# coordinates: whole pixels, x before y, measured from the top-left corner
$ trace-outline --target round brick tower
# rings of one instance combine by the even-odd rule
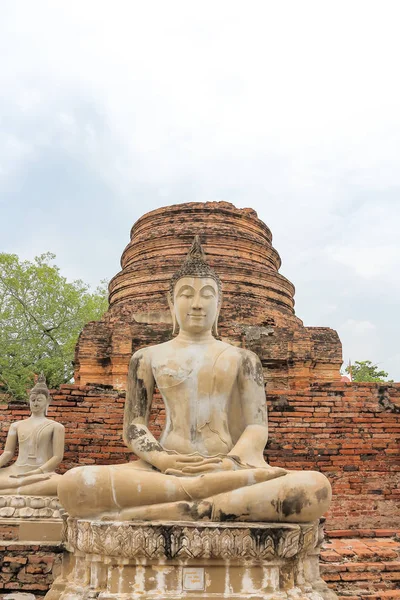
[[[181,264],[191,245],[194,235],[199,234],[209,263],[220,276],[223,287],[223,300],[219,323],[220,338],[231,343],[244,345],[257,352],[265,367],[267,384],[273,387],[304,387],[317,378],[324,380],[338,380],[341,361],[341,346],[336,332],[326,328],[305,328],[294,312],[294,286],[278,272],[281,262],[279,255],[272,245],[272,233],[251,208],[238,209],[228,202],[208,202],[175,205],[155,210],[144,215],[132,227],[130,241],[122,254],[121,263],[122,270],[111,280],[109,287],[109,310],[101,321],[88,324],[82,332],[76,349],[75,366],[75,380],[80,383],[102,383],[124,388],[130,355],[141,347],[165,341],[171,337],[171,320],[166,297],[171,277]]]
[[[223,284],[223,305],[221,313],[221,324],[232,322],[254,323],[257,314],[257,324],[283,325],[289,321],[295,325],[302,323],[294,315],[294,286],[278,272],[281,262],[279,255],[272,245],[272,233],[251,208],[238,209],[228,202],[210,202],[176,205],[156,210],[146,214],[135,223],[131,231],[131,240],[122,254],[121,263],[122,270],[110,281],[109,292],[110,310],[114,311],[120,305],[127,303],[137,311],[147,311],[168,310],[166,295],[171,277],[179,268],[192,243],[195,234],[199,234],[209,262],[220,276]]]

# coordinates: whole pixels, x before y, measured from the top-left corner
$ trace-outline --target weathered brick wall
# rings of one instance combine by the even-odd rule
[[[333,501],[326,525],[328,529],[367,528],[393,527],[400,524],[399,446],[400,436],[400,384],[386,385],[364,383],[360,384],[341,383],[316,386],[304,391],[268,392],[270,437],[267,449],[268,462],[293,469],[316,469],[326,474],[332,483]]]
[[[61,564],[62,554],[62,548],[56,549],[52,546],[41,545],[37,544],[26,544],[20,545],[12,544],[5,546],[2,544],[0,548],[3,553],[0,559],[0,599],[13,592],[22,592],[34,594],[37,598],[44,597],[53,582],[55,577],[54,572],[55,568]]]
[[[314,386],[307,390],[269,390],[267,395],[270,434],[266,453],[269,463],[293,469],[316,469],[325,473],[332,482],[334,499],[327,523],[328,529],[367,528],[392,527],[400,518],[399,464],[400,412],[400,384],[358,384],[336,383]],[[123,416],[124,392],[110,389],[105,386],[85,386],[65,385],[53,393],[49,416],[66,425],[65,457],[60,472],[81,464],[105,464],[122,463],[134,457],[124,445],[121,433]],[[4,447],[5,437],[11,421],[27,417],[29,413],[27,406],[16,403],[0,404],[0,448]],[[165,411],[160,398],[156,395],[151,416],[151,430],[158,437],[165,421]]]
[[[337,531],[329,533],[329,537],[325,542],[321,552],[320,571],[323,578],[331,589],[337,593],[340,600],[400,600],[400,545],[399,528],[390,530],[358,530],[356,538],[353,531]]]
[[[14,591],[34,594],[37,598],[45,595],[57,574],[60,567],[63,550],[61,544],[32,544],[14,541],[17,536],[17,525],[0,524],[0,599]]]

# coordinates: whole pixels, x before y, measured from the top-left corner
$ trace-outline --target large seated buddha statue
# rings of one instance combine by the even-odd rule
[[[46,417],[47,410],[50,400],[50,396],[43,373],[30,393],[29,400],[31,414],[30,418],[12,423],[9,430],[4,450],[0,458],[0,495],[34,495],[57,496],[57,485],[62,476],[54,472],[61,462],[64,454],[64,426]],[[18,458],[11,466],[5,467],[13,458],[18,444]]]
[[[115,466],[84,466],[75,468],[63,475],[58,488],[60,501],[72,517],[124,520],[207,520],[218,521],[305,522],[314,521],[327,511],[331,498],[331,486],[323,474],[311,471],[290,471],[268,465],[263,456],[268,434],[263,372],[260,361],[254,353],[215,339],[222,296],[220,279],[207,262],[197,236],[189,253],[181,268],[172,278],[169,297],[176,337],[165,343],[141,349],[133,355],[130,362],[124,420],[124,441],[140,460]],[[166,407],[166,426],[158,442],[147,428],[155,385],[159,389]]]

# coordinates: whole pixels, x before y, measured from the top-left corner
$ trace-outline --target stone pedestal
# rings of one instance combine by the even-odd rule
[[[60,512],[64,512],[58,500],[57,496],[22,496],[9,494],[5,495],[0,495],[0,519],[16,519],[20,518],[27,519],[61,519]]]
[[[36,593],[40,594],[49,589],[54,579],[60,572],[63,549],[62,542],[64,523],[60,515],[61,508],[56,497],[4,495],[0,495],[0,596],[12,600],[34,600]]]
[[[0,519],[14,519],[18,518],[29,519],[55,519],[60,520],[60,510],[63,511],[56,496],[39,496],[17,495],[0,495]]]
[[[302,524],[182,522],[106,522],[68,518],[65,534],[65,547],[62,572],[46,596],[46,600],[85,600],[89,599],[108,600],[176,600],[184,598],[195,600],[241,599],[266,600],[333,600],[338,597],[329,590],[319,575],[319,547],[323,537],[322,527],[318,523]]]
[[[0,550],[9,543],[14,542],[31,544],[35,542],[40,543],[60,543],[62,535],[62,522],[61,513],[64,512],[60,505],[57,497],[13,495],[0,495],[0,529],[6,528],[8,535],[3,535],[4,539],[1,539]]]

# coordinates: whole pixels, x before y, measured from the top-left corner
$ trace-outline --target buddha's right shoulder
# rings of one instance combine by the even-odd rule
[[[131,359],[131,363],[144,362],[152,363],[153,358],[157,356],[161,353],[165,353],[172,341],[168,341],[163,343],[145,347],[138,350],[132,355]]]
[[[145,347],[138,350],[131,356],[130,363],[133,364],[144,361],[150,356],[150,352],[149,351],[151,347]]]
[[[18,421],[11,423],[11,424],[9,428],[9,433],[14,434],[17,432],[18,428],[18,424],[22,422],[23,421]]]

